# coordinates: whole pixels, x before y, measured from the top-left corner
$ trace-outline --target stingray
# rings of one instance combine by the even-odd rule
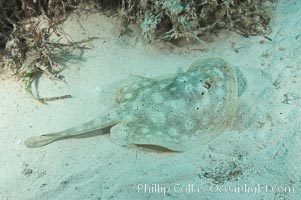
[[[175,151],[184,151],[199,145],[206,144],[224,132],[229,126],[236,113],[238,101],[238,97],[241,92],[238,87],[241,74],[238,70],[226,63],[223,59],[217,58],[200,59],[195,62],[185,71],[163,78],[147,78],[140,76],[134,76],[122,82],[116,91],[112,108],[106,113],[90,121],[60,132],[52,133],[30,138],[25,141],[25,145],[31,148],[43,146],[58,140],[87,135],[97,131],[109,130],[110,132],[112,141],[121,146],[152,145],[163,147]]]

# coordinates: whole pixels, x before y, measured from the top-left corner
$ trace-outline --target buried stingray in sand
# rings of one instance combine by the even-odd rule
[[[102,131],[109,128],[112,141],[121,146],[146,145],[152,145],[164,147],[171,150],[178,151],[185,151],[201,144],[205,144],[220,135],[231,123],[236,113],[238,101],[238,97],[244,88],[238,88],[242,75],[239,70],[232,67],[226,63],[223,59],[217,58],[209,58],[196,61],[185,72],[177,74],[165,79],[153,78],[146,78],[139,76],[134,76],[122,83],[116,93],[114,106],[109,112],[81,125],[56,133],[52,133],[30,138],[25,141],[25,145],[32,148],[43,146],[58,140],[75,137],[84,136],[96,131]]]

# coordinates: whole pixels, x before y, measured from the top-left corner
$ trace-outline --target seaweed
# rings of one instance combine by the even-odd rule
[[[194,38],[202,43],[200,36],[206,32],[221,29],[226,29],[234,31],[245,36],[261,35],[268,34],[271,30],[269,26],[270,17],[267,12],[266,6],[264,6],[264,0],[189,0],[191,1],[183,0],[123,0],[122,9],[126,11],[127,15],[135,18],[136,21],[140,23],[145,41],[153,42],[155,40],[170,40],[180,38]]]
[[[63,80],[63,76],[58,74],[63,68],[59,63],[60,60],[67,60],[73,53],[75,49],[85,49],[89,48],[80,44],[84,43],[97,38],[90,38],[75,43],[70,36],[63,31],[57,23],[52,21],[46,15],[41,15],[41,16],[22,21],[13,31],[11,34],[12,39],[8,41],[2,55],[2,59],[6,69],[19,77],[24,77],[25,88],[34,98],[44,102],[48,98],[41,99],[34,96],[31,90],[31,82],[40,74],[44,74],[54,80]],[[60,41],[64,40],[67,42],[61,43]]]
[[[0,32],[0,45],[5,43],[8,39],[14,25],[19,21],[20,17],[36,17],[40,15],[45,15],[57,23],[62,22],[66,18],[68,11],[78,8],[79,4],[88,3],[92,3],[101,10],[111,10],[113,14],[119,12],[121,24],[120,35],[126,34],[127,26],[131,23],[139,23],[142,29],[143,36],[146,41],[151,42],[155,40],[170,40],[180,38],[193,38],[201,42],[201,37],[204,33],[214,31],[220,29],[226,29],[231,30],[247,37],[255,35],[264,35],[271,32],[269,25],[270,17],[264,2],[274,2],[274,0],[177,0],[84,0],[21,0],[21,2],[16,0],[4,0],[0,2],[0,25],[2,28]]]
[[[11,31],[13,30],[13,24],[20,20],[21,15],[22,11],[21,12],[20,4],[18,7],[18,1],[16,0],[1,0],[0,3],[0,49],[3,48],[4,48],[6,42],[9,40]]]
[[[206,33],[210,33],[222,29],[227,29],[238,33],[246,37],[257,35],[263,35],[267,38],[266,34],[270,34],[271,30],[269,26],[270,18],[265,2],[274,2],[274,0],[157,0],[49,0],[2,0],[0,3],[0,68],[12,71],[15,75],[24,78],[25,87],[28,92],[33,95],[31,89],[31,83],[39,73],[46,74],[49,78],[57,80],[62,80],[62,76],[57,74],[63,69],[58,63],[59,59],[67,60],[75,49],[86,49],[81,44],[96,38],[89,38],[86,40],[74,42],[71,37],[60,28],[60,24],[65,20],[68,15],[69,11],[79,8],[81,4],[93,4],[97,8],[103,11],[110,10],[112,15],[118,14],[120,21],[120,36],[128,33],[128,26],[133,23],[139,24],[142,30],[142,37],[149,43],[159,40],[168,41],[181,38],[193,39],[199,42],[204,46],[204,42],[202,36]],[[65,40],[65,43],[61,43],[60,40]],[[1,48],[6,47],[1,52]],[[52,100],[61,98],[51,98]]]

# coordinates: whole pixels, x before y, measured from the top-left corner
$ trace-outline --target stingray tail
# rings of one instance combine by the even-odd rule
[[[109,114],[104,117],[97,118],[88,122],[79,125],[59,132],[47,134],[45,134],[28,138],[24,143],[27,147],[32,148],[41,147],[56,141],[65,139],[69,138],[82,137],[96,131],[106,128],[115,124],[116,124],[116,122],[112,120],[112,115],[111,117]]]
[[[47,134],[39,136],[31,137],[27,139],[24,143],[28,148],[34,148],[44,146],[60,139],[59,133],[57,133],[58,135],[49,134],[49,135]]]

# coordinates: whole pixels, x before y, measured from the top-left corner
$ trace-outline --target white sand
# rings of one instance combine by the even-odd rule
[[[98,36],[102,38],[92,42],[93,49],[85,51],[82,60],[67,63],[68,68],[61,73],[66,77],[67,84],[51,81],[43,76],[39,82],[39,92],[42,97],[71,94],[75,98],[53,102],[43,105],[31,99],[23,89],[23,82],[5,78],[0,83],[0,200],[66,200],[85,199],[89,200],[118,199],[122,200],[135,199],[290,199],[301,199],[301,108],[301,20],[301,1],[288,0],[279,3],[271,24],[273,31],[269,36],[274,41],[269,41],[261,36],[246,38],[223,30],[207,47],[205,52],[195,49],[204,48],[193,44],[185,47],[167,46],[163,44],[146,45],[136,36],[118,38],[116,31],[116,20],[96,13],[70,16],[63,27],[76,41],[91,36]],[[222,57],[233,65],[238,66],[246,77],[248,84],[247,90],[241,97],[239,110],[233,127],[208,145],[202,145],[183,153],[164,152],[140,147],[134,148],[121,147],[111,142],[109,134],[82,139],[63,140],[41,148],[31,149],[25,147],[22,141],[31,136],[62,130],[89,120],[106,111],[110,106],[110,97],[109,86],[122,79],[135,75],[151,77],[178,72],[178,68],[188,66],[195,60],[208,57]],[[259,184],[263,186],[262,191],[252,192],[216,192],[209,189],[216,189],[212,183],[222,183],[221,188],[247,185],[252,189]],[[149,187],[153,186],[170,187],[170,192],[149,191],[137,190],[138,184],[145,184]],[[180,188],[193,185],[195,191],[181,192]],[[287,186],[291,191],[285,191],[280,186]],[[280,191],[271,191],[273,186]],[[264,191],[267,185],[269,192]]]

